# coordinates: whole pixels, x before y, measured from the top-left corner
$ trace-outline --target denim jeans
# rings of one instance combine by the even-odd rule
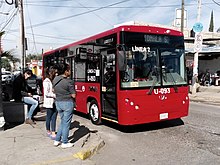
[[[29,104],[31,105],[30,109],[28,113],[28,116],[27,116],[30,120],[32,117],[34,112],[38,105],[38,101],[31,97],[23,97],[23,99],[24,103]]]
[[[49,131],[55,132],[56,130],[56,126],[57,112],[57,111],[55,107],[53,108],[47,108],[46,123],[46,130],[51,130]]]
[[[63,141],[61,142],[65,144],[68,143],[69,130],[70,126],[72,120],[73,112],[74,103],[71,101],[56,101],[55,104],[56,104],[56,108],[60,116],[61,121],[59,127],[56,137],[55,141]]]

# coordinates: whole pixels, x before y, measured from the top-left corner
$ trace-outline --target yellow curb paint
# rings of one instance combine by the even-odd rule
[[[102,139],[99,144],[95,146],[89,148],[89,149],[81,151],[71,156],[60,158],[52,160],[45,161],[33,164],[31,165],[48,165],[52,164],[59,163],[72,160],[77,159],[85,160],[86,159],[93,155],[95,153],[105,145],[105,143]]]
[[[103,140],[96,146],[92,146],[94,147],[89,148],[86,150],[81,151],[73,155],[74,157],[79,159],[84,160],[88,158],[98,151],[100,149],[105,145],[104,141]]]

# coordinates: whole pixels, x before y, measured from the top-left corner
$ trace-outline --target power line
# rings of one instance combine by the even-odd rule
[[[94,15],[106,23],[111,26],[114,26],[108,22],[102,18],[102,17],[98,15],[94,12],[92,12]],[[81,4],[82,3],[77,2],[80,6],[85,7],[88,11],[92,11],[90,9]]]
[[[29,4],[31,6],[48,7],[61,8],[67,8],[82,9],[82,8],[87,9],[100,8],[100,6],[75,6],[59,5],[50,5],[46,4],[48,5],[40,4],[35,4],[31,2],[30,2],[26,4]],[[115,9],[122,8],[122,9],[129,8],[127,9],[131,8],[135,9],[136,8],[163,8],[178,7],[181,5],[177,4],[175,5],[159,5],[151,6],[153,5],[147,6],[113,6],[105,7],[103,8]],[[185,6],[194,6],[198,4],[196,4],[185,4]],[[212,3],[204,3],[201,5],[214,4]]]
[[[63,37],[58,37],[45,35],[39,34],[35,34],[35,36],[39,36],[49,38],[57,39],[70,41],[74,40],[74,39]],[[31,33],[27,33],[25,34],[29,34]]]
[[[74,0],[51,0],[43,1],[45,0],[42,1],[38,0],[40,1],[36,0],[38,1],[31,1],[31,3],[43,3],[54,2],[52,3],[57,2],[63,2],[72,1],[76,1]]]
[[[9,18],[5,25],[4,24],[3,29],[2,27],[0,31],[3,31],[7,26],[7,25],[13,21],[12,19],[14,19],[17,14],[18,10],[16,9],[14,13],[11,17],[12,18]]]
[[[213,2],[219,6],[220,6],[220,3],[218,3],[214,0],[212,0]]]
[[[10,1],[12,2],[8,2],[8,0],[5,0],[5,2],[9,5],[13,5],[14,1],[12,0]]]
[[[129,0],[125,0],[118,2],[108,5],[92,10],[84,12],[77,14],[76,14],[69,16],[53,20],[37,24],[31,26],[33,27],[37,27],[42,26],[53,23],[61,21],[75,17],[90,13],[96,11],[112,6],[126,2],[131,1]],[[17,31],[19,29],[13,29],[15,30],[11,30],[13,31]],[[30,28],[30,26],[27,26],[26,29]]]
[[[28,17],[28,19],[30,23],[32,35],[32,37],[34,45],[33,50],[34,48],[37,53],[37,46],[36,48],[35,38],[32,26],[31,17],[30,19],[29,13],[28,6],[26,7],[28,15],[27,13]],[[28,47],[28,46],[27,45],[27,47]]]
[[[53,23],[61,21],[75,17],[79,16],[93,12],[103,9],[108,8],[146,8],[163,7],[179,7],[179,3],[178,5],[168,5],[154,6],[150,6],[134,7],[114,7],[115,5],[122,4],[122,3],[130,1],[131,0],[126,0],[118,2],[108,5],[93,9],[94,10],[91,10],[77,14],[76,14],[69,16],[53,20],[45,22],[44,22],[30,26],[25,27],[28,28],[26,29],[33,27],[37,27],[42,26]],[[192,6],[197,4],[185,4],[185,6]],[[94,8],[92,7],[81,7],[84,8]],[[13,31],[17,31],[19,29],[13,29],[15,30],[11,30]],[[211,4],[209,3],[202,3],[205,4]],[[63,7],[61,6],[56,6],[59,7]],[[69,7],[71,7],[70,5]],[[48,8],[48,5],[47,6]]]

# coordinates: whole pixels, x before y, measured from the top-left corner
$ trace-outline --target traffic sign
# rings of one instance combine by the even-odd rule
[[[203,49],[202,48],[203,37],[201,33],[196,33],[195,37],[194,46],[194,50],[195,52],[199,52]]]
[[[203,30],[203,26],[202,23],[198,22],[194,24],[193,29],[194,32],[197,33],[201,32]]]

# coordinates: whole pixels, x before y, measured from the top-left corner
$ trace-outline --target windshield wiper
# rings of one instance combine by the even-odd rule
[[[172,80],[173,86],[175,93],[178,93],[178,89],[176,85],[176,83],[173,76],[171,72],[169,72],[170,75]]]
[[[150,95],[151,95],[154,88],[156,84],[157,80],[157,78],[155,78],[151,87],[147,94]]]
[[[178,92],[178,88],[177,87],[173,76],[171,72],[170,73],[169,69],[167,73],[167,68],[168,67],[162,66],[162,77],[165,82],[167,82],[167,74],[168,72],[170,74],[171,80],[173,84],[173,88],[174,88],[176,94]]]
[[[157,67],[154,67],[152,72],[154,72],[156,74],[156,78],[155,78],[151,87],[148,93],[146,94],[151,95],[153,90],[155,86],[157,81],[158,81],[159,77],[159,73],[157,69]],[[152,74],[153,73],[151,73],[151,74]]]

